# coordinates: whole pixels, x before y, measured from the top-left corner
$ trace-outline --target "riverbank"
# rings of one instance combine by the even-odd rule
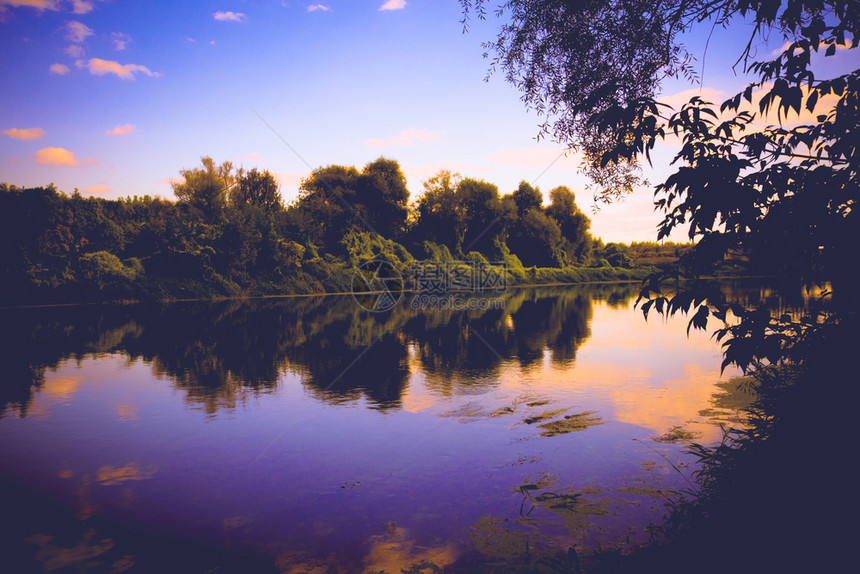
[[[339,260],[328,274],[297,274],[294,280],[286,283],[256,282],[242,286],[221,281],[209,281],[204,278],[180,282],[168,281],[162,278],[143,278],[131,286],[124,286],[122,290],[108,289],[93,289],[89,286],[69,286],[51,289],[31,289],[26,293],[6,293],[5,299],[7,303],[0,308],[72,305],[102,303],[135,303],[145,301],[159,301],[168,302],[204,300],[213,301],[237,299],[331,295],[342,295],[352,293],[354,271],[348,268],[345,262]],[[655,271],[654,267],[626,268],[610,267],[523,268],[503,271],[507,286],[516,287],[570,285],[597,283],[640,281]],[[404,291],[410,291],[407,274],[404,279]]]

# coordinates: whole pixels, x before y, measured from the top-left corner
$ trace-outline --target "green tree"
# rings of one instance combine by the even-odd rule
[[[258,207],[267,212],[279,211],[283,209],[283,204],[279,189],[279,185],[276,179],[268,170],[262,172],[254,168],[247,172],[240,169],[236,176],[236,183],[230,191],[230,199],[233,206],[238,208],[249,205]]]
[[[559,186],[550,191],[551,204],[546,209],[546,213],[558,223],[562,238],[562,248],[566,255],[568,264],[586,264],[590,260],[592,248],[592,239],[589,232],[590,220],[578,207],[575,202],[575,194],[565,186]]]
[[[451,253],[459,253],[462,247],[465,230],[465,217],[457,195],[457,191],[461,179],[459,174],[442,169],[439,173],[424,182],[424,193],[418,198],[415,210],[415,221],[413,232],[415,238],[414,243],[421,244],[426,241],[445,246]]]
[[[388,239],[399,240],[406,230],[409,194],[404,175],[397,161],[382,157],[364,166],[356,184],[355,201],[372,230]]]
[[[181,169],[180,174],[184,180],[172,184],[174,193],[179,201],[185,203],[198,210],[210,221],[220,216],[227,204],[228,189],[236,183],[232,163],[228,161],[223,162],[220,166],[216,166],[211,157],[205,156],[201,158],[202,168]]]
[[[524,214],[531,209],[538,209],[542,207],[543,198],[540,191],[525,181],[521,181],[517,190],[512,193],[512,198],[519,212]]]
[[[328,252],[337,252],[340,248],[340,241],[350,230],[365,231],[364,218],[356,206],[356,191],[359,174],[355,167],[332,165],[314,170],[300,185],[297,209],[308,217],[303,226],[307,239]]]
[[[606,244],[600,253],[601,259],[605,259],[608,263],[614,267],[630,268],[633,264],[633,260],[631,256],[629,247],[621,243],[611,242]]]
[[[500,257],[499,243],[505,242],[506,222],[512,215],[510,208],[503,204],[496,185],[480,180],[465,177],[457,187],[457,197],[463,213],[464,227],[463,245],[460,252],[478,251],[490,259]]]
[[[532,207],[519,217],[511,232],[507,243],[511,250],[526,266],[549,267],[561,267],[564,263],[564,255],[560,247],[562,243],[562,236],[558,225],[555,220],[549,217],[538,207]]]
[[[139,260],[132,259],[124,263],[114,254],[103,251],[98,251],[83,255],[78,262],[82,278],[92,283],[100,290],[125,286],[137,279],[144,271]]]

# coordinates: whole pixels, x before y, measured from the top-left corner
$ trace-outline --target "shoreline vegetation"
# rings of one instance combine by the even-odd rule
[[[140,299],[97,300],[93,301],[46,303],[38,303],[14,305],[0,305],[0,310],[17,309],[82,306],[111,304],[116,305],[133,305],[145,303],[162,303],[167,304],[189,302],[210,302],[215,303],[229,301],[243,301],[286,298],[293,298],[327,296],[348,296],[356,294],[369,295],[384,293],[384,291],[342,291],[338,292],[316,292],[255,295],[215,296],[200,298],[167,298],[150,300]],[[592,285],[637,284],[641,283],[641,278],[635,278],[571,282],[527,283],[508,285],[507,288],[522,289]],[[703,277],[699,279],[725,281],[740,280],[771,279],[771,276],[742,275],[716,275]],[[473,290],[451,291],[450,295],[487,293],[487,291],[474,289]],[[622,271],[634,271],[635,276],[646,271],[650,273],[654,269],[644,268],[638,269],[626,269]],[[403,289],[403,293],[422,293],[421,289]],[[680,277],[679,281],[683,283],[686,279]]]
[[[576,206],[574,193],[563,186],[550,191],[551,204],[544,206],[541,191],[524,182],[514,192],[501,196],[496,185],[443,171],[424,183],[424,193],[412,201],[398,162],[381,158],[362,168],[330,166],[317,169],[302,183],[298,199],[284,206],[274,176],[267,172],[235,170],[228,161],[218,166],[205,156],[200,168],[181,170],[182,180],[174,185],[175,201],[146,196],[113,200],[63,193],[53,186],[26,188],[0,183],[0,275],[5,306],[165,300],[213,299],[352,292],[355,271],[364,261],[385,260],[400,273],[408,290],[410,270],[417,265],[437,264],[482,266],[504,275],[506,286],[520,286],[642,280],[655,272],[675,269],[694,244],[663,242],[606,243],[590,234],[588,217]],[[715,275],[743,273],[743,256],[718,268]]]

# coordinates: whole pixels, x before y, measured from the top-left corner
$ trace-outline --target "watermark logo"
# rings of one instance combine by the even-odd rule
[[[507,287],[506,263],[502,262],[489,263],[465,261],[420,261],[414,263],[409,270],[413,289],[420,292],[445,293],[461,291],[495,291],[500,293],[505,291]]]
[[[393,308],[402,299],[404,284],[403,279],[400,273],[394,265],[384,260],[370,260],[361,264],[354,274],[352,282],[352,294],[356,302],[363,308],[372,312],[385,312]]]
[[[505,309],[505,300],[497,297],[493,298],[482,296],[464,296],[460,294],[441,294],[426,292],[420,292],[413,297],[410,303],[411,309],[415,310],[443,312],[448,311],[484,311]]]

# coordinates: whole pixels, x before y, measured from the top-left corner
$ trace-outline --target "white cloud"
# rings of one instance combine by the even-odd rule
[[[406,0],[388,0],[378,9],[381,11],[400,10],[405,8],[407,3]]]
[[[119,135],[124,136],[135,131],[135,126],[131,124],[122,125],[122,126],[118,125],[113,129],[106,132],[109,135]]]
[[[49,147],[38,150],[33,157],[37,163],[44,165],[69,166],[78,166],[82,165],[80,161],[76,157],[74,153],[63,148]]]
[[[120,51],[125,50],[132,41],[132,38],[127,34],[120,32],[112,32],[111,35],[111,40],[113,44],[115,50]]]
[[[77,14],[86,14],[92,11],[94,6],[92,2],[87,0],[71,0],[73,5],[72,13]]]
[[[57,75],[66,75],[69,71],[69,67],[63,64],[57,63],[53,63],[49,68],[49,73]]]
[[[65,26],[66,32],[66,39],[75,43],[83,43],[87,37],[94,34],[93,30],[81,22],[75,21],[68,21]]]
[[[30,128],[26,129],[12,128],[4,131],[2,133],[10,138],[28,141],[42,139],[48,134],[43,128]]]
[[[326,12],[331,10],[330,7],[320,4],[314,4],[312,5],[308,5],[307,10],[309,12],[320,11],[324,11]]]
[[[246,17],[244,13],[238,13],[230,11],[218,11],[213,14],[214,19],[217,21],[226,21],[241,22],[245,21]]]
[[[74,44],[71,44],[64,49],[65,53],[70,57],[78,59],[84,56],[85,52],[82,46]]]
[[[416,141],[421,142],[441,139],[439,135],[433,132],[411,128],[400,131],[399,135],[387,139],[373,138],[369,139],[364,143],[369,147],[375,148],[393,146],[410,146]]]
[[[141,73],[151,77],[158,77],[159,74],[150,70],[145,66],[134,64],[128,64],[122,65],[115,61],[109,61],[97,58],[92,58],[87,61],[77,61],[76,66],[88,69],[92,75],[97,75],[114,74],[123,79],[131,80],[135,79],[134,73]]]

